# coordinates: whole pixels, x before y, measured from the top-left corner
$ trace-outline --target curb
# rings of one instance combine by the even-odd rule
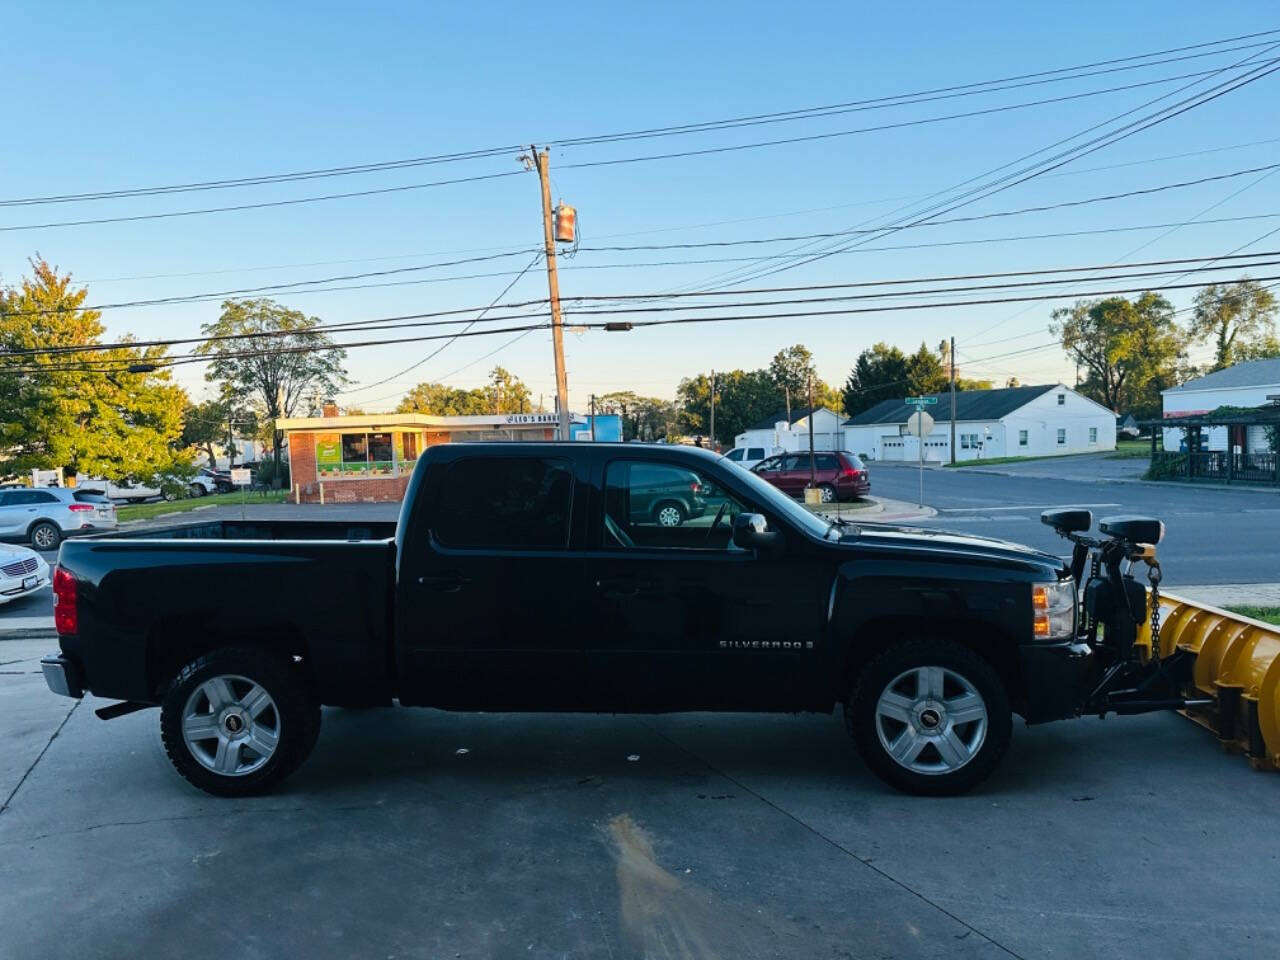
[[[56,644],[58,636],[52,625],[46,627],[18,628],[10,630],[0,630],[0,642],[37,639],[47,639]]]

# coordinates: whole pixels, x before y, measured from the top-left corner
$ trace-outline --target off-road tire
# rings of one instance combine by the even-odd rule
[[[319,705],[302,666],[290,658],[254,647],[232,647],[218,650],[199,658],[182,668],[172,682],[161,703],[161,734],[166,753],[177,772],[196,787],[216,796],[237,797],[266,793],[296,770],[306,759],[318,740],[321,722]],[[262,687],[271,696],[279,721],[279,741],[269,759],[259,769],[240,775],[221,774],[209,769],[194,756],[183,735],[184,714],[189,698],[200,685],[218,676],[243,677]]]
[[[1012,730],[1012,714],[1007,689],[995,669],[977,653],[960,643],[940,638],[922,638],[893,645],[870,661],[858,674],[845,707],[846,726],[867,766],[885,782],[902,791],[918,795],[945,796],[964,793],[988,777],[997,767],[1007,750]],[[912,669],[931,666],[942,668],[966,679],[983,699],[987,717],[986,733],[981,745],[969,760],[957,769],[945,773],[927,774],[910,770],[891,757],[877,733],[877,708],[881,695],[895,678]]]

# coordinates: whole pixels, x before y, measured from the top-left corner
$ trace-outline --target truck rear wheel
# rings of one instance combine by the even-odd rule
[[[318,704],[299,667],[289,659],[257,648],[226,648],[197,659],[179,672],[161,703],[161,732],[167,755],[177,771],[194,786],[217,796],[245,796],[266,792],[300,766],[317,741],[321,716]]]
[[[846,723],[864,760],[873,772],[891,785],[906,792],[925,795],[953,795],[965,792],[989,776],[1002,759],[1011,737],[1012,719],[1008,694],[997,672],[983,658],[961,644],[941,639],[923,639],[894,645],[871,661],[861,672],[845,710]]]

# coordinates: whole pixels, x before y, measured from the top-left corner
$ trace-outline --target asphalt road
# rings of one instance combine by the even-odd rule
[[[73,702],[49,695],[36,669],[41,640],[0,643],[0,960],[40,957],[331,958],[961,958],[1248,958],[1268,955],[1280,935],[1280,851],[1266,840],[1280,832],[1279,780],[1221,752],[1211,736],[1175,714],[1019,728],[1002,769],[976,793],[953,799],[910,798],[889,791],[861,767],[836,716],[677,715],[661,717],[453,714],[424,710],[327,711],[314,756],[275,796],[223,801],[196,792],[172,773],[160,746],[154,709],[103,723],[91,713],[100,701]]]
[[[1092,509],[1095,517],[1127,513],[1155,516],[1166,523],[1166,537],[1159,550],[1166,585],[1280,582],[1280,491],[1212,488],[1080,478],[1073,463],[1073,475],[1060,479],[1044,476],[1005,476],[975,471],[933,468],[924,470],[924,501],[938,510],[938,516],[921,524],[1021,542],[1060,555],[1070,554],[1069,545],[1038,521],[1041,510],[1059,506],[1084,506]],[[917,467],[875,462],[871,465],[872,493],[912,501],[917,498],[918,472]]]

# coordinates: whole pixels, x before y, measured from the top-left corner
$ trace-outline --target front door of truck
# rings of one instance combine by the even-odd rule
[[[414,519],[402,533],[398,579],[397,640],[402,702],[463,709],[569,709],[579,705],[584,695],[581,590],[582,569],[581,532],[577,469],[572,459],[512,449],[511,455],[469,454],[464,447],[451,458],[433,465],[416,497]]]
[[[821,650],[831,565],[816,565],[798,556],[766,555],[736,547],[731,538],[733,520],[740,512],[757,510],[751,501],[714,474],[680,462],[642,456],[614,456],[597,468],[595,501],[590,510],[585,594],[593,612],[586,648],[598,708],[625,712],[691,709],[772,709],[803,704],[811,692],[814,663]],[[699,511],[673,526],[633,508],[631,500],[665,471],[673,487],[697,483],[701,504]]]

